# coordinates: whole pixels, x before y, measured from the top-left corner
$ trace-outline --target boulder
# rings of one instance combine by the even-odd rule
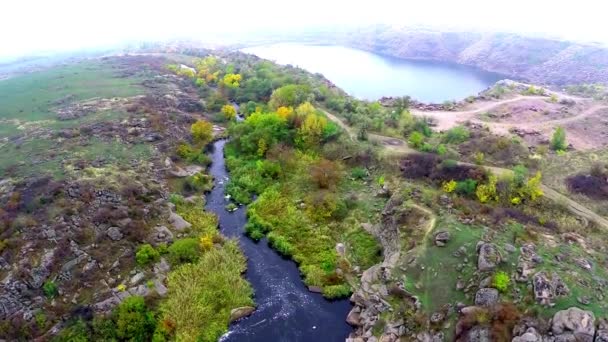
[[[107,231],[106,233],[109,238],[114,241],[118,241],[122,239],[123,238],[123,234],[122,233],[118,227],[110,227]]]
[[[517,336],[512,339],[512,342],[542,342],[543,340],[542,336],[537,332],[535,328],[531,327],[529,328],[528,328],[526,332],[520,336]]]
[[[608,320],[606,319],[601,319],[599,323],[594,342],[608,342]]]
[[[480,242],[477,247],[478,255],[478,271],[490,271],[494,269],[497,265],[501,263],[502,259],[501,255],[496,245],[490,243]]]
[[[248,316],[252,314],[255,310],[255,308],[250,306],[246,306],[237,308],[231,310],[230,317],[230,322],[233,322],[240,319]]]
[[[347,316],[346,321],[346,322],[352,326],[360,326],[361,324],[361,319],[360,315],[361,309],[359,306],[355,306],[351,310]]]
[[[450,233],[446,231],[440,231],[435,234],[434,242],[436,246],[441,247],[445,246],[450,239]]]
[[[537,302],[544,305],[549,305],[555,297],[559,296],[563,296],[569,294],[569,289],[559,276],[554,272],[549,276],[546,272],[542,271],[535,274],[533,278],[534,295]]]
[[[495,305],[498,301],[499,297],[499,293],[497,289],[491,288],[482,288],[477,291],[475,298],[475,305],[480,306],[484,306],[489,307]]]
[[[156,226],[153,230],[150,236],[150,239],[153,244],[168,243],[172,242],[173,240],[173,234],[167,227],[163,226]]]
[[[191,224],[185,220],[179,215],[175,213],[171,213],[169,217],[169,221],[174,228],[175,229],[179,231],[183,231],[183,230],[188,228],[191,227]]]
[[[479,326],[475,326],[470,330],[469,331],[464,341],[469,342],[492,342],[490,327]]]
[[[552,322],[552,333],[556,336],[556,340],[564,341],[568,340],[586,342],[592,342],[595,335],[595,317],[593,313],[589,311],[585,311],[575,307],[573,307],[568,309],[557,312],[554,316]]]

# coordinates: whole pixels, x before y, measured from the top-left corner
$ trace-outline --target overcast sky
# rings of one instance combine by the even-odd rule
[[[160,40],[172,38],[197,38],[206,33],[221,32],[237,33],[260,29],[275,29],[279,32],[288,28],[298,29],[323,25],[342,25],[383,23],[395,25],[422,25],[438,28],[451,28],[555,35],[570,39],[608,43],[608,26],[606,19],[608,12],[608,1],[602,0],[421,0],[367,0],[305,0],[301,1],[275,0],[172,0],[168,1],[112,0],[2,0],[0,15],[0,56],[14,56],[42,50],[61,50],[94,47],[135,40]]]

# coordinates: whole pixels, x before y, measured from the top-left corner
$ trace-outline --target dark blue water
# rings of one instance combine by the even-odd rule
[[[259,46],[243,49],[243,51],[282,64],[298,66],[311,72],[320,73],[351,95],[365,100],[376,100],[384,96],[408,96],[424,102],[441,103],[447,100],[461,100],[470,95],[474,95],[503,78],[501,75],[466,66],[440,62],[408,60],[389,57],[355,49],[338,46],[325,46],[294,44],[289,43]]]
[[[267,342],[286,341],[343,341],[352,330],[344,320],[351,306],[348,300],[327,302],[321,295],[309,292],[303,284],[296,264],[279,256],[276,252],[268,247],[266,241],[255,243],[243,234],[243,228],[246,222],[246,208],[242,207],[230,214],[224,208],[228,201],[225,197],[224,188],[229,176],[225,167],[223,152],[225,140],[214,142],[210,172],[215,177],[216,185],[207,198],[206,209],[218,214],[221,233],[227,236],[238,238],[242,249],[248,259],[246,277],[254,289],[257,309],[251,316],[233,324],[227,334],[222,337],[221,341],[262,341]]]

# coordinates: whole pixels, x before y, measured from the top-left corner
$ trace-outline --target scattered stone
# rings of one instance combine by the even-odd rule
[[[143,272],[138,272],[140,273],[136,273],[130,280],[131,285],[132,284],[136,284],[143,280],[145,276]]]
[[[595,341],[593,342],[608,342],[608,320],[606,319],[600,319],[597,332],[596,333]]]
[[[595,335],[595,317],[593,313],[589,311],[585,311],[575,307],[574,307],[557,312],[554,316],[552,322],[552,331],[558,341],[571,341],[592,342]]]
[[[361,324],[361,319],[360,315],[361,309],[358,305],[355,305],[348,314],[346,320],[346,322],[352,326],[360,326]]]
[[[445,317],[445,314],[441,312],[436,312],[432,314],[430,318],[430,322],[433,324],[438,324],[444,321]]]
[[[516,251],[516,247],[510,244],[506,243],[504,246],[504,250],[509,253],[514,253]]]
[[[107,231],[106,233],[109,238],[114,241],[118,241],[122,239],[123,238],[123,234],[122,233],[118,227],[110,227]]]
[[[490,327],[480,326],[475,326],[468,332],[467,337],[465,340],[467,342],[492,342]]]
[[[542,271],[534,275],[533,281],[534,293],[536,301],[544,305],[550,305],[553,299],[558,296],[564,296],[569,294],[569,289],[559,276],[554,272],[549,276],[546,272]]]
[[[182,231],[192,226],[191,225],[191,224],[185,220],[179,215],[175,213],[171,213],[169,217],[169,221],[174,228],[179,231]]]
[[[250,306],[246,306],[237,308],[231,310],[230,317],[230,322],[233,322],[240,319],[248,316],[252,314],[255,310],[255,308]]]
[[[335,247],[336,251],[339,254],[337,255],[344,256],[345,254],[345,245],[342,243],[337,243]]]
[[[498,249],[494,244],[490,243],[480,242],[477,247],[478,255],[478,263],[477,267],[479,271],[490,271],[496,268],[501,262],[502,258]]]
[[[441,247],[445,246],[450,239],[450,233],[446,231],[441,231],[435,234],[435,245],[439,247]]]
[[[321,287],[317,286],[308,286],[308,290],[311,292],[316,293],[322,293],[323,291]]]
[[[173,233],[165,226],[156,226],[153,230],[153,231],[150,237],[151,242],[156,245],[156,244],[165,243],[169,243],[173,241]]]
[[[531,327],[529,328],[528,328],[526,332],[520,336],[514,337],[511,342],[542,342],[543,340],[541,335],[537,332],[535,328]]]
[[[477,291],[475,298],[475,305],[489,307],[495,305],[498,301],[499,297],[499,293],[497,289],[491,288],[482,288]]]

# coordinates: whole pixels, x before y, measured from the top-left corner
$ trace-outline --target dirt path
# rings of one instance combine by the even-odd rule
[[[584,218],[595,223],[608,230],[608,220],[577,202],[572,200],[566,196],[543,184],[540,185],[545,197],[564,206],[569,211],[573,214]],[[420,152],[413,149],[408,146],[407,142],[401,139],[374,134],[369,134],[370,140],[380,142],[387,151],[405,155]],[[323,109],[329,119],[337,124],[347,132],[352,140],[356,139],[353,129],[336,116]],[[497,175],[507,175],[513,172],[508,169],[491,166],[482,166],[486,169]],[[580,119],[581,115],[587,116],[603,108],[608,108],[608,106],[600,106],[599,105],[591,108],[575,118]],[[433,219],[427,234],[431,230],[435,223]],[[462,162],[458,163],[464,165],[477,166],[473,164]],[[461,112],[445,112],[452,114],[457,114]],[[475,109],[482,112],[485,109]]]

